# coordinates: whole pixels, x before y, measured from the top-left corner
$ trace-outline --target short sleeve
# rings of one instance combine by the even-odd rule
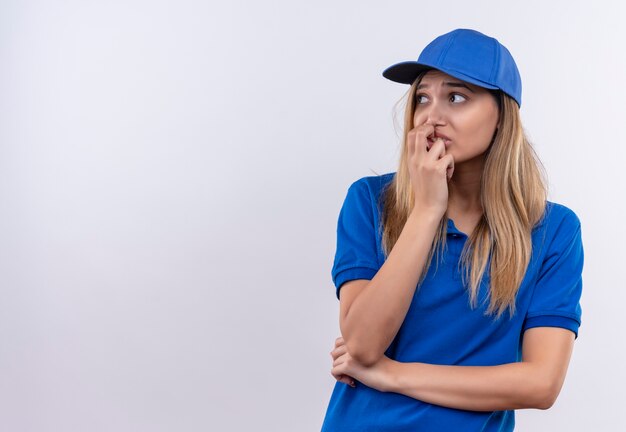
[[[546,254],[535,286],[533,296],[525,318],[522,332],[530,328],[546,326],[551,327],[561,327],[571,330],[577,339],[582,313],[580,302],[582,291],[582,275],[584,256],[580,222],[575,214],[569,210],[557,230]]]
[[[377,254],[376,229],[374,214],[375,209],[373,205],[370,190],[367,184],[362,179],[354,182],[349,188],[338,217],[337,230],[336,251],[331,272],[332,279],[336,289],[336,296],[339,300],[339,292],[342,284],[350,280],[361,279],[372,279],[379,269]]]

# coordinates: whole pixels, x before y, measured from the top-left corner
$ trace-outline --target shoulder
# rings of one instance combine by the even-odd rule
[[[384,192],[386,186],[393,180],[395,173],[391,172],[380,175],[362,177],[352,182],[349,187],[342,208],[344,213],[353,214],[365,215],[374,222],[378,221],[383,210]]]
[[[575,231],[580,229],[581,222],[575,211],[563,204],[547,200],[544,215],[540,223],[548,232],[567,231]]]
[[[546,247],[546,251],[548,255],[559,254],[564,251],[568,250],[575,244],[582,242],[581,235],[581,223],[579,218],[575,211],[565,205],[555,202],[547,201],[544,215],[535,232],[537,236],[535,239],[542,248]]]
[[[378,199],[385,188],[393,179],[395,175],[395,172],[390,172],[380,175],[368,176],[362,177],[352,182],[348,190],[352,193],[359,195],[363,197],[368,196],[371,200]]]

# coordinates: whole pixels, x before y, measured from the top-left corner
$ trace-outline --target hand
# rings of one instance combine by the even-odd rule
[[[443,216],[447,208],[448,202],[448,189],[447,182],[452,176],[454,169],[454,160],[451,154],[446,154],[444,141],[439,138],[431,145],[426,138],[434,133],[434,126],[427,122],[412,129],[407,135],[408,157],[408,168],[415,199],[415,208],[425,211],[434,211],[439,216]]]
[[[337,358],[347,352],[346,346],[342,337],[340,337],[335,340],[335,347],[330,353],[331,357],[333,358],[333,362],[335,362]],[[356,386],[355,381],[352,377],[336,371],[334,366],[330,373],[339,381],[349,385],[354,388]]]
[[[367,386],[383,392],[390,391],[393,374],[394,361],[385,356],[372,366],[364,366],[350,356],[342,336],[335,340],[335,348],[330,352],[333,359],[333,367],[330,373],[339,381],[347,384],[354,383],[353,387],[357,386],[355,381],[359,381]]]

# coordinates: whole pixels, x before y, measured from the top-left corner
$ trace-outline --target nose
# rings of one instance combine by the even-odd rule
[[[443,110],[441,108],[440,104],[438,100],[433,100],[426,109],[426,122],[435,125],[441,125],[445,123]]]
[[[445,125],[446,122],[444,109],[439,101],[435,99],[426,106],[416,110],[415,115],[415,124],[423,124],[421,123],[431,124],[434,126],[438,126]]]

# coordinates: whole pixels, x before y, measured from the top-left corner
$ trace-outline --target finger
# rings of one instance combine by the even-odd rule
[[[445,173],[447,180],[450,180],[453,174],[454,170],[454,160],[452,155],[450,154],[446,154],[448,155],[445,155],[439,160],[437,164],[441,171]]]
[[[347,375],[343,375],[342,378],[338,379],[338,381],[346,384],[354,388],[355,387],[355,383],[354,379],[353,379]]]
[[[333,368],[331,371],[331,375],[337,380],[343,382],[347,384],[354,382],[354,380],[351,376],[347,375],[344,373],[339,371],[339,368]]]
[[[426,154],[428,150],[428,141],[427,137],[434,133],[434,125],[429,123],[425,123],[420,125],[416,129],[416,141],[415,143],[417,152],[421,155]]]
[[[348,385],[354,386],[354,383],[353,379],[346,375],[342,375],[338,378],[339,377],[335,377],[337,381],[344,383]]]
[[[349,385],[354,388],[356,384],[354,379],[348,375],[339,372],[334,368],[331,370],[331,374],[336,380],[346,384]]]
[[[426,149],[428,142],[427,137],[434,132],[434,126],[428,122],[423,124],[419,125],[410,130],[407,136],[409,151],[409,156],[412,157],[416,153],[423,154],[427,151]]]
[[[335,347],[339,346],[345,343],[344,339],[342,338],[344,337],[338,337],[335,341]]]
[[[438,160],[446,154],[446,150],[444,140],[440,138],[437,138],[434,143],[431,144],[428,153],[428,157],[436,161]]]
[[[334,349],[330,352],[330,354],[333,358],[334,359],[346,353],[347,351],[347,347],[344,345],[342,345]]]
[[[338,366],[345,362],[345,355],[341,355],[333,359],[333,366]]]
[[[413,156],[415,152],[415,139],[416,131],[415,127],[408,132],[406,140],[407,140],[406,147],[407,145],[408,156],[410,160]]]
[[[446,176],[448,181],[451,180],[452,177],[454,172],[454,160],[452,156],[453,155],[446,155],[450,157],[450,162],[447,167],[446,172]]]

